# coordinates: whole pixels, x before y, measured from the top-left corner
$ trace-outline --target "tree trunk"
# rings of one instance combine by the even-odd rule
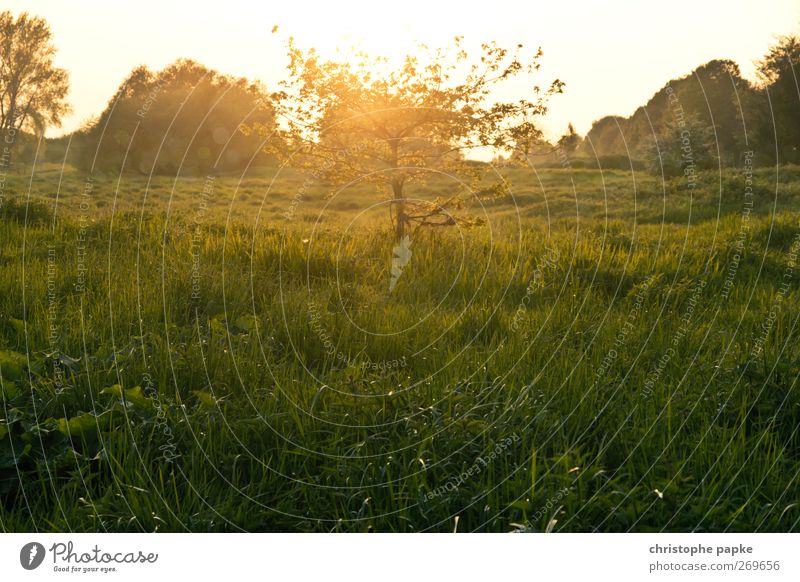
[[[396,217],[395,232],[396,238],[399,242],[405,235],[407,216],[405,210],[405,200],[402,183],[397,182],[393,182],[392,186],[394,198],[393,203],[395,205],[396,213],[395,211]]]
[[[16,134],[6,129],[2,129],[0,132],[0,170],[4,171],[8,171],[11,167],[16,138]]]
[[[406,225],[408,221],[405,209],[405,199],[403,189],[403,182],[402,178],[394,177],[391,183],[394,200],[392,202],[395,206],[396,214],[395,234],[398,242],[405,236]],[[392,169],[396,171],[399,164],[399,139],[394,138],[389,140],[390,152],[391,152],[389,164]]]
[[[0,165],[4,170],[8,170],[11,166],[12,159],[17,140],[18,134],[22,129],[15,126],[16,114],[16,110],[12,103],[6,116],[0,125],[0,161]]]

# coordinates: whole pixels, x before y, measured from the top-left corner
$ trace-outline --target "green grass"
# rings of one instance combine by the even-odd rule
[[[313,184],[289,212],[304,178],[293,171],[215,179],[206,198],[203,178],[96,177],[87,197],[85,177],[70,169],[46,168],[7,181],[0,232],[0,528],[6,531],[489,531],[800,531],[799,341],[800,269],[796,264],[800,230],[800,179],[796,168],[758,172],[752,213],[743,221],[744,177],[732,171],[705,177],[691,197],[680,179],[665,184],[644,174],[582,170],[504,170],[514,197],[469,203],[466,211],[486,217],[485,227],[418,232],[413,236],[411,261],[388,293],[393,243],[383,208],[358,214],[379,198],[358,186],[327,200],[323,185]],[[418,187],[411,195],[430,198],[449,189],[441,179]],[[734,257],[741,232],[745,242],[738,263]]]

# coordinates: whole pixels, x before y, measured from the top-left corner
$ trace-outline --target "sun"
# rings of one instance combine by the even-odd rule
[[[362,51],[373,57],[382,57],[394,64],[401,63],[407,55],[416,54],[419,44],[423,42],[432,47],[447,45],[451,39],[440,23],[449,16],[446,9],[431,2],[426,8],[423,2],[412,2],[404,3],[404,9],[388,18],[386,13],[366,4],[360,9],[349,8],[346,15],[342,15],[342,9],[334,3],[315,9],[315,18],[302,21],[302,28],[297,28],[298,21],[294,26],[283,26],[279,24],[279,31],[303,30],[302,36],[296,39],[299,45],[308,48],[314,48],[324,59],[341,60]],[[302,17],[298,14],[287,14],[287,20],[293,21]]]

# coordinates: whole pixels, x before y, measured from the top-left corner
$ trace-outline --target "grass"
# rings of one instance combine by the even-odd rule
[[[796,168],[757,171],[752,210],[746,212],[743,175],[732,170],[704,177],[691,195],[680,179],[663,184],[647,174],[588,170],[503,170],[514,197],[469,203],[467,210],[487,219],[484,227],[414,234],[411,259],[389,294],[393,240],[374,193],[357,186],[327,199],[324,188],[291,171],[213,178],[94,177],[91,183],[71,168],[47,167],[8,178],[0,216],[0,383],[0,529],[15,531],[799,531],[800,344],[797,340],[800,179]],[[420,186],[412,195],[430,198],[450,187],[442,180]]]

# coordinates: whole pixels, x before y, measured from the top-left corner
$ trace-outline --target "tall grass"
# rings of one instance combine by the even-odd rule
[[[144,184],[127,181],[127,198],[114,200],[115,181],[98,181],[90,206],[79,206],[82,176],[68,174],[55,207],[54,176],[40,176],[29,196],[21,179],[16,200],[6,200],[0,237],[0,371],[3,389],[0,431],[0,527],[5,530],[78,531],[453,531],[497,531],[797,531],[800,345],[797,340],[798,296],[797,239],[798,182],[778,180],[778,199],[766,173],[753,211],[744,219],[736,174],[727,175],[722,191],[711,179],[690,198],[677,181],[666,185],[628,174],[554,170],[541,174],[510,172],[516,199],[470,205],[489,218],[486,228],[416,233],[410,261],[391,293],[388,288],[394,242],[383,222],[349,225],[354,212],[344,203],[331,219],[315,224],[324,199],[308,200],[291,223],[280,217],[293,188],[287,184],[270,212],[263,179],[218,179],[219,189],[209,211],[198,214],[197,181],[180,181],[170,199],[145,199]],[[244,209],[236,197],[245,190],[252,194]],[[356,191],[354,205],[372,194]]]

